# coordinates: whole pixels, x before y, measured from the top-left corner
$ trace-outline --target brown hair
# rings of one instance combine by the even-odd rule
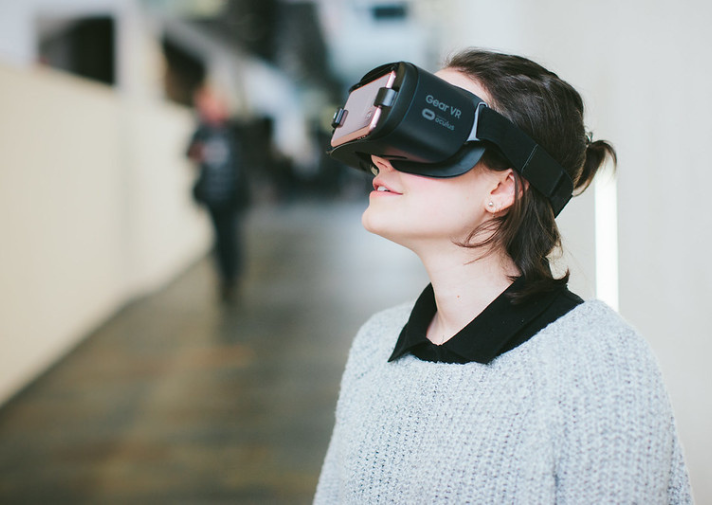
[[[594,142],[586,133],[583,121],[584,109],[582,98],[572,86],[538,64],[523,57],[475,49],[468,49],[453,56],[444,66],[464,73],[482,85],[491,97],[490,106],[509,119],[532,138],[563,166],[573,180],[576,195],[584,191],[590,184],[608,156],[616,164],[616,152],[608,142],[600,140]],[[550,291],[568,283],[569,271],[561,278],[554,278],[548,259],[553,250],[561,247],[561,238],[552,208],[544,196],[531,186],[524,192],[517,173],[517,196],[514,203],[506,213],[473,230],[464,246],[473,248],[488,247],[491,252],[500,247],[508,253],[526,279],[525,288],[514,296],[518,301],[539,293]],[[505,170],[511,166],[495,146],[490,146],[481,160],[491,170]],[[481,241],[474,241],[475,237],[484,235],[488,237]]]

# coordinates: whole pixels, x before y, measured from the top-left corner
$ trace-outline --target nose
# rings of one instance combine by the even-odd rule
[[[387,172],[395,170],[389,161],[383,158],[373,155],[371,157],[373,165],[377,169],[379,173]]]

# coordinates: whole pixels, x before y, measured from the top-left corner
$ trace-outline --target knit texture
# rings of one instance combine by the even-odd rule
[[[373,316],[360,330],[352,346],[342,381],[334,429],[315,497],[314,504],[435,504],[440,503],[515,504],[641,504],[692,503],[689,482],[668,399],[656,361],[644,340],[604,303],[587,301],[536,334],[532,339],[485,365],[477,363],[457,364],[423,362],[409,354],[389,364],[387,360],[413,305],[396,307]]]

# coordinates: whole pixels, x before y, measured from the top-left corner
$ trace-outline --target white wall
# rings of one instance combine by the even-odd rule
[[[131,298],[158,287],[207,250],[209,232],[203,217],[194,209],[188,195],[193,173],[182,154],[194,120],[187,110],[162,103],[160,26],[142,11],[137,0],[0,0],[0,66],[0,83],[0,150],[3,162],[0,177],[0,404],[49,366],[79,340]],[[117,25],[117,85],[114,89],[56,72],[36,68],[39,19],[65,20],[90,15],[113,15]]]
[[[565,0],[510,0],[506,2],[452,0],[440,19],[450,28],[444,52],[468,45],[496,48],[529,56],[551,68],[582,92],[589,108],[588,124],[599,138],[612,139],[619,153],[618,193],[619,293],[621,314],[642,332],[658,356],[676,414],[697,501],[712,504],[712,429],[712,396],[705,390],[709,380],[707,358],[712,352],[710,303],[707,291],[712,282],[712,267],[706,257],[712,248],[712,214],[707,207],[707,193],[712,184],[708,147],[712,132],[712,60],[710,56],[712,4],[693,0],[674,2],[633,0],[626,2],[607,0],[595,3]],[[593,198],[588,203],[579,201],[564,211],[560,219],[565,237],[582,267],[573,272],[575,290],[580,277],[595,280],[593,221]]]
[[[129,299],[158,287],[208,250],[209,229],[203,215],[196,210],[189,197],[193,172],[183,154],[195,120],[186,109],[163,103],[161,37],[165,33],[206,62],[210,79],[238,102],[235,113],[277,112],[278,147],[298,160],[312,156],[300,107],[284,77],[219,44],[186,23],[145,12],[138,0],[0,0],[0,148],[3,164],[0,170],[0,405]],[[96,14],[111,15],[116,20],[117,86],[113,89],[49,70],[36,69],[38,18],[62,20]],[[245,94],[255,89],[263,91],[248,102]]]
[[[0,65],[0,150],[3,162],[0,168],[0,404],[44,369],[130,298],[158,287],[207,251],[209,233],[203,217],[193,206],[189,196],[192,172],[182,155],[193,121],[188,111],[167,105],[142,103],[140,107],[106,87],[51,71],[13,69]]]
[[[621,312],[639,328],[656,350],[670,391],[692,476],[697,503],[712,503],[712,396],[707,389],[710,379],[708,356],[712,353],[712,316],[709,293],[712,277],[709,253],[712,248],[712,214],[708,206],[712,175],[709,147],[712,136],[712,99],[709,94],[712,87],[712,33],[708,25],[712,19],[712,4],[688,0],[668,5],[659,2],[651,9],[642,3],[616,7],[617,21],[610,49],[616,47],[618,57],[608,62],[607,73],[618,78],[608,85],[613,91],[611,134],[619,138],[622,155],[619,183],[620,266]],[[632,34],[626,27],[636,26]]]

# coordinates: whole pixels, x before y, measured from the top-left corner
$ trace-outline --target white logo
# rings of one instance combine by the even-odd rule
[[[433,121],[442,126],[454,132],[455,127],[447,121],[440,116],[437,116],[435,112],[429,109],[425,108],[426,109],[422,109],[422,116],[428,120]]]
[[[438,117],[435,121],[435,122],[452,131],[454,131],[454,126],[447,121],[440,117]]]

